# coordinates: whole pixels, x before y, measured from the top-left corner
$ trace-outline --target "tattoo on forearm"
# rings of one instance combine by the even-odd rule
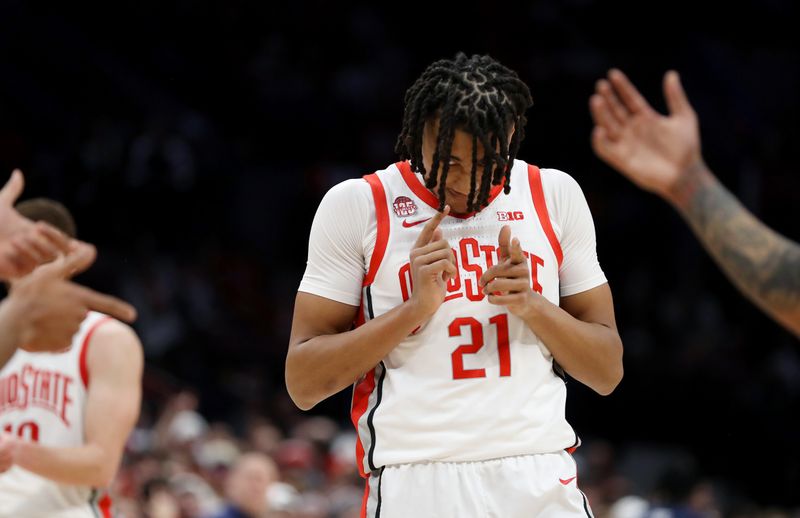
[[[684,214],[711,254],[742,290],[771,312],[782,313],[788,311],[797,311],[800,306],[800,246],[779,235],[764,225],[742,206],[737,199],[712,177],[711,181],[700,181],[683,210]]]

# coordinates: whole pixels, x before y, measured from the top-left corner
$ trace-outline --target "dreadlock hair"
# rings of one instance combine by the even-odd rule
[[[410,160],[413,170],[422,174],[429,190],[437,186],[437,173],[441,166],[442,172],[438,185],[439,211],[443,210],[445,203],[445,185],[450,163],[450,154],[456,129],[462,129],[472,135],[472,163],[470,192],[468,196],[468,212],[487,206],[491,185],[498,185],[505,179],[504,192],[510,191],[510,172],[524,135],[526,120],[524,113],[533,103],[529,89],[516,73],[487,55],[467,57],[464,53],[458,53],[454,60],[439,60],[430,65],[406,92],[403,125],[395,149],[403,160]],[[430,174],[426,172],[422,157],[422,136],[425,122],[437,115],[441,119]],[[477,141],[483,145],[485,153],[480,192],[476,192],[477,176]],[[507,135],[512,126],[515,131],[509,143]]]

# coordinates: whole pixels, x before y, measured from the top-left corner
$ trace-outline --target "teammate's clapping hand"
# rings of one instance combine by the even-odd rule
[[[481,288],[487,295],[490,303],[507,307],[512,314],[523,317],[531,307],[531,302],[535,301],[540,296],[531,289],[530,271],[525,257],[522,251],[519,239],[511,237],[511,231],[509,226],[505,224],[500,231],[498,240],[499,246],[498,254],[500,262],[488,269],[480,279]]]
[[[0,279],[9,279],[26,275],[39,265],[53,260],[61,253],[68,253],[70,244],[70,238],[44,221],[35,223],[20,215],[13,206],[25,186],[22,173],[16,169],[9,180],[0,191]]]
[[[56,261],[42,266],[29,275],[14,282],[9,297],[3,303],[3,312],[9,312],[3,332],[16,333],[17,342],[22,348],[32,351],[47,351],[60,350],[69,346],[74,335],[90,310],[101,312],[127,322],[132,322],[136,316],[136,311],[131,305],[114,297],[97,292],[69,281],[70,277],[88,268],[95,261],[96,251],[92,245],[78,241],[73,241],[70,253]]]
[[[698,119],[682,87],[677,72],[671,71],[664,76],[663,88],[669,111],[668,115],[662,115],[653,108],[620,70],[610,70],[607,79],[598,80],[595,94],[590,97],[590,108],[595,125],[592,135],[592,144],[597,156],[621,172],[640,187],[669,199],[680,191],[684,179],[702,166],[700,137]]]
[[[431,316],[444,301],[447,281],[457,274],[455,263],[455,258],[448,242],[442,238],[442,231],[437,227],[449,212],[449,206],[445,206],[444,211],[438,213],[425,224],[410,254],[410,259],[413,288],[410,301],[418,305],[424,315]]]

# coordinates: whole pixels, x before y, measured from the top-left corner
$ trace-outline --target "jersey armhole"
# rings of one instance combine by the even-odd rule
[[[89,385],[89,374],[87,362],[88,347],[91,339],[95,331],[104,323],[112,320],[112,317],[107,316],[99,319],[90,326],[81,344],[81,348],[79,358],[79,372],[85,389],[87,389]]]
[[[538,167],[528,164],[528,173],[530,189],[533,200],[535,210],[541,225],[546,235],[557,260],[559,269],[563,261],[563,251],[553,229],[549,215],[544,194],[540,171]]]
[[[390,230],[388,208],[384,187],[376,172],[363,177],[368,183],[371,189],[375,205],[377,224],[376,240],[375,245],[366,275],[363,281],[362,287],[366,287],[372,284],[376,276],[386,250]]]

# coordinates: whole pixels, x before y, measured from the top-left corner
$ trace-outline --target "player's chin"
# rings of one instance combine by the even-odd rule
[[[450,212],[457,214],[464,214],[468,212],[467,205],[466,201],[446,199],[446,204],[450,206]]]
[[[468,197],[467,195],[453,189],[447,187],[445,199],[446,204],[450,206],[452,213],[467,213]]]

